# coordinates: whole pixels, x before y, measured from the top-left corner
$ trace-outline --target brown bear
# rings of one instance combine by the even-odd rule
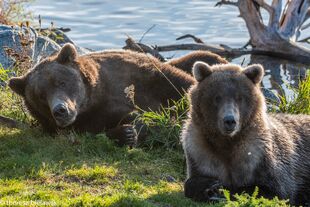
[[[99,52],[81,56],[78,55],[74,46],[70,44],[66,44],[59,53],[42,61],[26,74],[20,77],[12,78],[9,83],[10,88],[23,97],[26,105],[30,112],[41,124],[45,130],[53,132],[61,128],[72,128],[78,131],[86,131],[96,133],[105,130],[110,137],[115,138],[119,144],[131,144],[136,141],[136,136],[134,130],[131,125],[128,125],[133,118],[129,115],[135,108],[131,99],[124,92],[125,88],[133,84],[135,88],[135,94],[134,101],[136,105],[145,110],[149,109],[154,110],[159,109],[160,105],[165,105],[169,99],[176,100],[180,98],[184,93],[195,81],[191,76],[169,64],[162,63],[156,59],[147,55],[129,51],[122,50]],[[191,54],[186,57],[182,57],[182,61],[187,64],[193,64],[192,58],[196,57]],[[205,55],[210,57],[210,64],[214,63],[213,57],[211,53],[206,52]],[[174,60],[174,63],[181,63],[181,61]],[[200,55],[205,60],[209,59]]]
[[[208,63],[209,65],[220,64],[228,64],[229,62],[222,57],[218,55],[208,51],[195,51],[179,58],[175,58],[166,62],[166,64],[169,64],[184,71],[185,71],[190,74],[192,73],[192,68],[195,62],[200,61]]]
[[[193,75],[198,82],[189,89],[190,109],[189,114],[181,136],[183,148],[185,152],[187,164],[187,179],[184,186],[185,196],[200,201],[210,201],[220,195],[218,190],[221,186],[229,190],[233,193],[252,192],[256,185],[262,196],[269,198],[276,196],[282,199],[290,199],[291,204],[299,205],[310,203],[310,115],[295,115],[267,113],[265,100],[260,88],[264,72],[261,65],[252,65],[245,68],[231,64],[210,66],[202,62],[196,62],[193,67]]]
[[[182,97],[184,91],[192,85],[195,81],[190,75],[167,64],[162,63],[156,59],[147,55],[129,51],[121,50],[100,52],[79,56],[74,46],[70,44],[66,44],[58,54],[44,60],[34,67],[31,71],[20,77],[12,78],[9,82],[9,87],[14,91],[23,97],[26,105],[33,117],[39,121],[45,130],[52,131],[62,128],[72,128],[78,131],[86,131],[96,133],[105,130],[109,136],[117,139],[118,143],[123,144],[132,144],[135,140],[135,135],[131,126],[126,125],[129,121],[129,115],[135,108],[135,104],[144,110],[150,109],[155,110],[159,109],[161,104],[165,105],[169,99],[176,100]],[[125,88],[134,84],[134,104],[130,98],[124,92]]]

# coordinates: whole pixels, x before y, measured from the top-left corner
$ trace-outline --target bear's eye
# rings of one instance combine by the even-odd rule
[[[218,104],[222,99],[222,97],[218,95],[217,96],[216,95],[214,99],[216,104]]]
[[[59,86],[63,88],[67,85],[66,84],[65,82],[59,82]]]
[[[243,97],[240,95],[237,96],[237,101],[240,102],[242,102],[243,101]]]
[[[39,92],[39,99],[42,100],[40,101],[45,100],[45,95],[42,91],[40,94]]]

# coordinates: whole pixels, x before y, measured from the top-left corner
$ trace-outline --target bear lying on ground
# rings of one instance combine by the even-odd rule
[[[233,193],[240,193],[244,191],[251,194],[257,185],[261,195],[270,198],[277,196],[281,199],[290,199],[291,204],[298,205],[310,202],[310,115],[267,114],[265,100],[260,88],[260,84],[264,73],[261,65],[251,65],[244,69],[239,66],[230,64],[210,66],[202,62],[196,62],[193,68],[193,74],[198,83],[191,87],[189,91],[190,103],[190,112],[182,133],[182,144],[186,155],[187,167],[187,179],[184,186],[185,196],[200,201],[209,201],[220,195],[218,190],[221,186],[229,190]]]
[[[192,73],[192,68],[195,62],[200,61],[208,63],[209,65],[222,64],[228,64],[229,62],[220,56],[211,52],[207,51],[194,51],[196,52],[192,52],[184,56],[179,58],[175,58],[165,63],[168,64],[169,64],[184,71],[185,71],[190,74]]]
[[[155,110],[159,109],[161,104],[165,106],[169,99],[176,100],[182,97],[184,91],[190,87],[195,81],[191,76],[180,70],[168,64],[162,63],[156,59],[147,55],[129,51],[122,50],[99,52],[81,56],[78,56],[74,46],[70,44],[66,44],[57,55],[48,58],[42,61],[26,74],[20,77],[12,78],[9,83],[10,88],[23,97],[26,105],[33,117],[38,120],[45,130],[53,132],[61,128],[68,128],[80,131],[86,131],[95,133],[106,131],[109,137],[114,138],[121,145],[126,144],[131,145],[136,142],[136,136],[135,131],[131,125],[127,125],[133,120],[130,114],[135,108],[131,98],[124,93],[125,88],[134,84],[134,100],[135,104],[144,110]],[[190,57],[182,60],[191,62]]]

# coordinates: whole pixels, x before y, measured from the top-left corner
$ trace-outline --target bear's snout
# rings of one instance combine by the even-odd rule
[[[77,114],[77,110],[75,104],[73,104],[73,102],[68,99],[54,97],[50,103],[50,109],[53,117],[58,127],[59,127],[63,128],[71,124],[75,121]]]
[[[238,132],[240,123],[240,115],[239,111],[238,106],[234,101],[227,101],[227,102],[223,104],[223,105],[220,109],[219,113],[218,126],[221,133],[226,136],[232,137]]]
[[[236,126],[236,121],[234,116],[232,115],[227,115],[229,116],[225,116],[223,120],[224,124],[223,124],[226,131],[229,132],[233,132],[235,130]]]
[[[68,116],[69,115],[69,111],[67,107],[65,107],[67,106],[63,104],[59,104],[55,106],[53,110],[53,115],[55,118],[56,119],[66,119]]]

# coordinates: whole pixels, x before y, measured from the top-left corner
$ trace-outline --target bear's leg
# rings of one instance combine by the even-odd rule
[[[210,177],[197,176],[189,178],[185,181],[184,187],[184,190],[185,196],[192,199],[196,201],[201,201],[206,202],[215,201],[219,200],[223,198],[221,191],[220,193],[220,188],[222,187],[220,183],[217,179]]]
[[[303,183],[300,187],[296,194],[295,198],[293,202],[291,200],[291,204],[295,206],[303,206],[310,207],[310,180],[308,177],[308,182]]]
[[[126,146],[134,147],[137,143],[137,133],[133,125],[127,124],[123,124],[107,131],[106,134],[109,138],[113,139],[119,146]]]

